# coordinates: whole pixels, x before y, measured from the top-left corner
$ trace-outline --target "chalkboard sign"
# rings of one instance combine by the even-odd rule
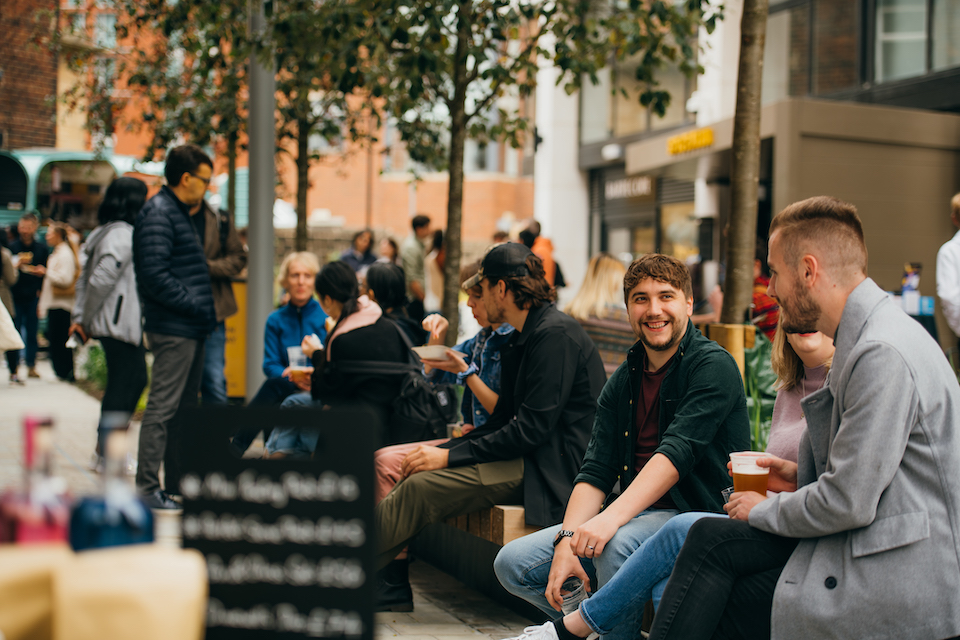
[[[364,409],[309,409],[287,410],[222,407],[197,409],[186,413],[182,454],[183,547],[198,549],[206,558],[210,583],[206,640],[256,638],[340,638],[350,640],[373,640],[375,584],[373,513],[374,492],[373,439],[379,428],[375,414]],[[317,450],[311,460],[240,460],[226,448],[231,434],[245,426],[282,426],[317,430]]]

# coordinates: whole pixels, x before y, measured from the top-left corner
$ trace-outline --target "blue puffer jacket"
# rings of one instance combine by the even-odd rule
[[[293,346],[299,346],[306,335],[315,334],[319,337],[322,343],[326,344],[326,331],[324,325],[327,315],[316,300],[311,298],[301,309],[290,303],[281,307],[270,314],[265,325],[264,340],[263,372],[269,378],[278,378],[289,365],[288,355],[286,349]]]
[[[143,309],[145,331],[194,339],[204,339],[214,328],[216,319],[207,262],[190,219],[189,208],[176,197],[172,190],[164,186],[161,191],[147,202],[137,216],[134,233],[134,261],[139,293]]]

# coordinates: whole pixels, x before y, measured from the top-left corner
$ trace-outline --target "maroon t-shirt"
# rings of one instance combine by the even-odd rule
[[[662,382],[672,362],[673,357],[658,370],[654,372],[646,371],[646,358],[644,358],[644,368],[642,372],[640,394],[636,404],[637,408],[636,420],[637,430],[637,440],[635,450],[635,470],[637,475],[654,454],[658,446],[659,428],[659,393]],[[654,508],[673,509],[677,507],[667,493],[651,506]]]

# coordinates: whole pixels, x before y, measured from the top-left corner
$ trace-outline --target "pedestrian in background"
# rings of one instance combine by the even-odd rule
[[[201,397],[204,404],[225,404],[227,400],[227,389],[225,373],[225,347],[226,341],[225,320],[237,313],[238,309],[232,286],[232,279],[240,274],[247,262],[247,254],[234,226],[229,212],[225,210],[216,211],[203,199],[198,206],[202,209],[202,218],[192,217],[202,228],[201,238],[210,276],[217,325],[206,338],[203,374],[201,382]]]
[[[98,210],[99,226],[92,231],[82,249],[85,259],[80,276],[77,280],[71,332],[83,342],[95,337],[100,343],[107,363],[107,383],[101,403],[101,413],[94,467],[100,469],[103,465],[104,414],[111,412],[134,413],[147,382],[145,351],[142,342],[142,318],[133,260],[133,222],[145,202],[148,190],[145,183],[135,178],[122,177],[113,181],[108,187]],[[133,471],[133,460],[127,462],[127,472]]]
[[[37,348],[38,312],[38,303],[49,252],[45,244],[39,241],[35,237],[39,225],[36,215],[29,213],[22,215],[17,225],[17,239],[12,242],[10,246],[14,264],[20,272],[18,281],[11,288],[15,310],[14,319],[16,328],[21,334],[25,344],[24,355],[28,369],[28,378],[40,378],[35,367]],[[7,351],[7,360],[11,382],[19,383],[18,369],[20,358],[20,351]]]
[[[425,286],[424,309],[425,313],[440,312],[442,304],[444,287],[444,268],[446,255],[443,230],[437,229],[433,233],[430,250],[424,261],[424,280]]]
[[[377,257],[373,252],[374,237],[373,232],[369,229],[365,229],[356,233],[353,237],[351,243],[351,247],[347,249],[341,254],[340,259],[353,269],[357,273],[358,281],[362,281],[369,267],[377,261]]]
[[[46,316],[48,321],[46,335],[49,345],[49,355],[54,372],[59,380],[74,382],[73,359],[73,349],[66,346],[71,322],[71,311],[74,305],[75,284],[80,272],[80,266],[77,247],[70,241],[70,228],[62,223],[50,222],[45,239],[52,250],[48,260],[48,266],[41,290],[39,302],[39,317]]]
[[[147,202],[136,218],[134,233],[134,261],[139,295],[142,303],[147,344],[154,356],[150,393],[140,432],[136,486],[150,507],[156,509],[180,509],[179,504],[169,496],[179,494],[179,457],[182,408],[197,403],[204,361],[204,340],[217,325],[210,276],[199,230],[205,227],[195,220],[212,176],[212,160],[197,145],[183,145],[168,151],[164,173],[167,184]],[[165,491],[159,479],[160,462],[164,465]]]
[[[380,256],[377,260],[377,262],[382,262],[391,263],[396,265],[402,267],[402,261],[399,255],[399,249],[396,241],[389,237],[385,237],[380,241],[379,248]]]
[[[19,271],[14,267],[11,253],[6,244],[6,233],[2,232],[0,239],[0,302],[4,307],[12,320],[15,314],[15,309],[11,292],[11,288],[17,281],[19,277]],[[10,383],[21,383],[19,379],[15,375],[11,373]]]
[[[622,287],[626,269],[622,263],[609,253],[602,252],[595,255],[589,262],[586,274],[578,292],[563,311],[580,322],[592,319],[615,320],[630,322],[624,303]]]
[[[411,221],[412,232],[403,242],[400,253],[407,284],[407,293],[409,301],[407,309],[411,318],[417,321],[421,320],[424,315],[425,284],[424,263],[427,251],[424,244],[431,235],[431,222],[429,217],[421,214],[413,217]]]

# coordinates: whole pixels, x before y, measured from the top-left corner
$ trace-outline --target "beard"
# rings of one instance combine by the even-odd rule
[[[778,300],[780,307],[779,321],[786,333],[811,333],[817,331],[817,325],[822,312],[820,305],[814,300],[807,289],[798,281],[796,289],[797,293],[789,303],[785,300]]]
[[[643,330],[643,323],[641,322],[638,328],[639,339],[644,346],[654,351],[667,351],[677,345],[683,336],[686,326],[686,317],[681,320],[674,318],[666,320],[672,328],[669,340],[658,343],[651,342]]]
[[[482,303],[487,316],[487,320],[490,324],[501,323],[505,321],[504,317],[505,307],[496,300],[483,298]]]

